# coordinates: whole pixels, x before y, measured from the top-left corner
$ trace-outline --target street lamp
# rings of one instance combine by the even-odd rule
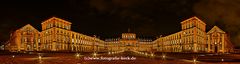
[[[148,55],[146,51],[145,53],[146,57]]]
[[[39,63],[40,63],[44,62],[42,61],[42,57],[38,52],[38,57]]]
[[[12,58],[15,58],[15,55],[12,55]]]
[[[37,56],[39,57],[37,58],[41,60],[43,58],[41,56]]]
[[[80,56],[79,52],[78,54],[77,52],[76,57],[79,58]]]
[[[39,52],[38,54],[38,59],[41,60],[42,58],[41,54]]]
[[[194,64],[197,62],[197,56],[194,56],[193,59]]]
[[[222,63],[224,60],[225,59],[221,59]]]
[[[165,59],[166,57],[165,53],[164,55],[163,53],[162,58]]]
[[[196,61],[196,59],[193,59],[194,64]]]
[[[96,57],[97,55],[96,51],[95,53],[94,51],[93,56]]]
[[[155,53],[151,53],[150,57],[151,55],[153,58],[154,54]]]

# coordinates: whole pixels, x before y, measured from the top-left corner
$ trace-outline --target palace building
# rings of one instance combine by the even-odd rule
[[[56,17],[52,17],[52,18],[46,20],[41,23],[42,27],[42,31],[39,31],[29,24],[28,24],[12,33],[8,42],[5,49],[15,52],[28,51],[58,51],[81,52],[106,52],[123,51],[121,50],[128,51],[132,51],[155,52],[182,52],[207,53],[224,53],[233,52],[233,46],[229,39],[228,35],[222,30],[216,26],[213,27],[210,31],[206,32],[206,24],[198,18],[197,17],[193,17],[183,21],[181,23],[182,30],[176,33],[166,36],[162,36],[154,40],[137,38],[135,33],[129,33],[131,32],[123,33],[122,32],[122,36],[118,38],[113,38],[109,39],[101,40],[95,36],[88,36],[77,32],[71,31],[71,25],[72,23],[62,19]]]
[[[181,22],[182,28],[182,30],[176,33],[163,37],[159,38],[152,42],[158,43],[158,48],[156,48],[160,51],[167,52],[201,52],[218,53],[233,52],[233,48],[234,49],[232,44],[229,40],[226,33],[222,30],[216,26],[213,27],[210,31],[206,33],[206,24],[198,18],[197,17],[194,17],[190,18]]]
[[[11,35],[9,42],[8,40],[7,49],[9,49],[11,51],[64,51],[87,52],[92,52],[95,50],[99,50],[103,49],[104,43],[105,42],[95,37],[88,36],[83,34],[72,31],[71,30],[71,23],[67,21],[54,17],[51,18],[41,23],[42,25],[42,31],[40,32],[33,27],[29,24],[17,30],[12,34]]]

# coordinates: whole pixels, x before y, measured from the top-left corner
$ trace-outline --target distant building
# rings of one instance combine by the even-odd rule
[[[147,39],[136,38],[136,34],[135,33],[131,33],[129,32],[127,33],[122,33],[121,38],[106,39],[105,42],[110,51],[118,50],[121,51],[119,50],[131,51],[135,50],[142,51],[150,51],[151,47],[154,47],[151,45],[155,44],[151,41],[153,40]]]
[[[188,19],[181,22],[182,28],[182,30],[176,33],[153,40],[137,38],[135,33],[122,33],[122,36],[118,38],[106,39],[105,41],[101,40],[95,36],[91,36],[83,35],[83,34],[72,31],[71,30],[71,23],[62,19],[54,17],[51,18],[41,23],[42,27],[42,31],[37,30],[29,24],[17,30],[13,33],[12,32],[11,37],[8,42],[6,46],[6,49],[13,51],[60,51],[83,52],[109,52],[125,50],[132,51],[158,52],[195,52],[200,53],[198,52],[207,53],[221,53],[232,52],[233,50],[233,46],[225,32],[216,26],[213,27],[210,31],[206,32],[206,24],[202,21],[196,17],[193,17]]]

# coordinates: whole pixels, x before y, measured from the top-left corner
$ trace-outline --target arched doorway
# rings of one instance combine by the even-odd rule
[[[215,45],[214,48],[214,53],[218,53],[218,46]]]

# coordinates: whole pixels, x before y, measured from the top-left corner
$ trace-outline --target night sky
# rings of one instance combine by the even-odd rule
[[[203,20],[207,25],[207,32],[215,25],[219,26],[222,29],[228,33],[231,38],[231,41],[237,46],[235,47],[240,47],[239,41],[240,39],[240,22],[240,0],[236,0],[232,1],[228,0],[72,0],[40,1],[24,1],[20,0],[18,1],[10,1],[0,2],[0,22],[1,20],[0,27],[0,41],[3,42],[9,39],[9,34],[17,29],[22,27],[27,24],[30,24],[40,31],[41,31],[41,22],[50,18],[54,16],[61,18],[70,22],[72,22],[72,31],[82,33],[91,36],[96,35],[102,39],[107,38],[117,37],[124,32],[128,32],[128,28],[130,28],[132,32],[136,33],[139,37],[146,38],[154,38],[161,35],[166,36],[173,33],[177,32],[181,30],[181,26],[180,22],[193,16],[196,16]]]

